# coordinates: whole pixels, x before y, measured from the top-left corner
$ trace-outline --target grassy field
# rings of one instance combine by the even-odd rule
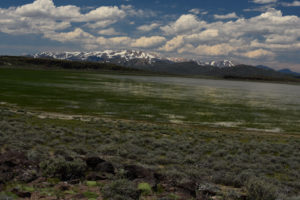
[[[123,195],[125,199],[138,199],[132,196],[136,188],[142,191],[139,199],[210,199],[212,195],[219,199],[247,199],[252,200],[299,199],[300,193],[300,111],[300,106],[294,96],[275,96],[276,92],[267,94],[257,88],[256,93],[250,93],[239,88],[229,89],[198,84],[197,80],[177,78],[93,73],[85,71],[6,69],[0,69],[0,138],[1,154],[10,151],[24,151],[28,160],[39,163],[39,169],[36,173],[51,180],[64,181],[62,177],[54,171],[62,165],[77,169],[84,174],[79,185],[74,186],[66,192],[52,186],[38,187],[33,183],[21,187],[23,183],[15,180],[8,182],[3,181],[2,195],[13,196],[10,191],[17,186],[23,188],[28,187],[37,195],[46,191],[48,195],[68,199],[70,195],[82,194],[87,199],[122,199],[116,196],[122,184],[127,186],[126,191],[132,191]],[[113,164],[116,174],[105,181],[99,181],[94,184],[86,182],[85,162],[80,159],[90,155],[97,155]],[[128,164],[141,166],[168,177],[159,185],[152,185],[151,180],[142,180],[151,185],[150,191],[145,182],[135,187],[130,185],[136,181],[123,180],[124,168]],[[190,182],[197,183],[196,193],[186,198],[179,189],[181,184]],[[204,196],[200,194],[204,187],[214,194]],[[225,82],[225,84],[243,84],[239,82]],[[290,87],[278,84],[276,87]],[[73,173],[67,170],[64,174]],[[291,88],[299,89],[298,85]],[[205,82],[214,80],[201,80]]]
[[[290,96],[266,94],[267,90],[250,92],[237,88],[232,89],[193,84],[180,84],[180,81],[190,80],[188,78],[176,80],[169,77],[156,77],[123,76],[73,71],[56,71],[13,69],[0,69],[0,76],[0,101],[38,111],[53,112],[74,115],[87,115],[120,119],[138,120],[151,122],[172,123],[206,126],[219,126],[246,129],[268,130],[272,132],[293,133],[297,134],[300,129],[299,123],[300,115],[300,105],[296,96],[288,102]],[[299,92],[299,87],[294,85],[295,93]],[[170,79],[170,82],[160,82],[164,79]],[[231,82],[231,84],[240,84],[240,82]],[[259,84],[249,87],[261,87]],[[280,87],[279,83],[274,87]],[[215,80],[206,80],[212,82]]]

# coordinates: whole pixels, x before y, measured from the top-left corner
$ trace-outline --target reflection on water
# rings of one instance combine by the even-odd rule
[[[99,80],[98,85],[103,89],[125,94],[132,96],[164,100],[168,100],[173,107],[167,108],[163,107],[157,108],[155,105],[149,106],[148,111],[158,111],[153,113],[140,114],[149,118],[166,119],[173,123],[187,123],[206,124],[211,126],[232,127],[240,127],[249,130],[258,130],[268,132],[275,132],[294,131],[299,129],[298,121],[300,117],[300,85],[257,82],[218,80],[170,77],[137,76],[121,75],[92,75],[94,81]],[[106,82],[105,79],[111,79]]]
[[[39,95],[40,104],[43,105],[45,101],[49,101],[56,109],[72,111],[109,117],[113,117],[138,120],[148,120],[160,122],[168,122],[180,124],[186,123],[206,125],[216,127],[235,127],[250,130],[261,130],[271,132],[286,132],[284,131],[297,132],[300,128],[299,122],[300,116],[300,85],[295,85],[240,81],[216,80],[173,77],[131,76],[127,75],[77,74],[77,77],[70,73],[70,78],[67,76],[62,80],[42,82],[27,82],[22,85],[38,86],[43,86],[46,91],[48,87],[61,89],[72,93],[71,98],[68,95],[63,98],[50,94],[43,96]]]
[[[299,109],[300,105],[300,85],[295,85],[272,83],[239,81],[217,80],[188,78],[168,77],[138,76],[132,76],[124,75],[120,76],[116,75],[95,75],[100,77],[107,77],[127,81],[141,81],[145,83],[141,84],[124,82],[119,82],[114,85],[109,82],[106,86],[120,91],[131,92],[134,94],[148,96],[155,96],[165,98],[183,99],[208,100],[213,103],[220,104],[245,104],[250,106],[283,109],[292,108]],[[162,84],[166,84],[164,88]]]

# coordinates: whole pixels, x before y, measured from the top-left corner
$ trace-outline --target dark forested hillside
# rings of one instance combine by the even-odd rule
[[[115,65],[116,64],[106,63],[87,62],[85,61],[73,61],[63,60],[51,59],[37,58],[23,57],[5,56],[1,56],[0,59],[0,66],[23,67],[35,67],[40,68],[38,67],[47,68],[57,68],[70,69],[95,70],[107,70],[128,71],[139,71],[138,69],[134,69],[132,68]]]
[[[191,76],[199,76],[229,79],[243,79],[252,80],[275,81],[289,81],[298,82],[300,79],[289,74],[285,74],[272,70],[266,70],[264,69],[246,65],[239,65],[232,67],[224,67],[202,66],[194,62],[171,63],[161,62],[157,62],[150,65],[144,65],[136,63],[131,66],[128,65],[124,66],[114,64],[106,62],[75,61],[55,59],[43,58],[20,57],[7,56],[0,56],[0,66],[13,67],[36,68],[68,69],[83,70],[104,70],[113,71],[136,72],[176,75]]]

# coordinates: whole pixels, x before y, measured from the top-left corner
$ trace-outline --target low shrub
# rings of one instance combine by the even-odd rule
[[[44,175],[45,176],[50,177],[54,177],[58,178],[63,181],[66,181],[83,177],[86,170],[86,166],[85,162],[81,161],[82,160],[66,161],[63,157],[62,159],[61,157],[53,160],[44,161],[40,163],[40,168],[41,168]]]
[[[223,194],[224,200],[239,200],[240,199],[240,195],[238,194],[237,193],[235,190],[230,190],[228,191]]]
[[[95,181],[88,181],[87,180],[86,185],[90,187],[94,187],[98,186],[97,182]]]
[[[102,198],[103,196],[104,200],[112,200],[110,199],[117,200],[137,200],[139,199],[140,193],[133,182],[131,182],[125,179],[119,179],[121,180],[116,180],[104,186],[103,187],[101,190]]]
[[[96,193],[88,191],[84,192],[83,193],[83,194],[86,198],[91,199],[97,199],[99,195]]]
[[[296,196],[294,197],[290,197],[285,200],[300,200],[300,196]]]
[[[155,188],[154,189],[157,194],[161,194],[165,191],[164,187],[160,184],[157,184]]]
[[[151,194],[152,192],[151,186],[147,183],[139,183],[138,186],[138,190],[141,191],[142,195],[145,195],[146,196]]]
[[[246,186],[247,192],[248,192],[249,200],[276,200],[278,196],[278,190],[274,185],[263,180],[258,178],[251,178],[248,182]]]
[[[0,200],[11,200],[19,198],[18,197],[18,196],[10,192],[0,192]]]

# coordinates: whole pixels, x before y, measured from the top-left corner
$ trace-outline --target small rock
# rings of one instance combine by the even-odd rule
[[[159,173],[156,172],[153,174],[156,181],[157,183],[158,181],[158,183],[163,181],[167,178],[165,176]]]
[[[133,165],[128,165],[123,168],[127,171],[126,175],[129,180],[141,179],[143,178],[150,179],[154,179],[154,175],[153,171],[139,166]]]
[[[38,177],[36,180],[32,181],[32,184],[36,185],[40,185],[46,183],[47,181],[48,180],[44,177]]]
[[[69,183],[73,185],[79,184],[80,183],[80,179],[73,179],[75,180],[70,180]]]
[[[0,194],[0,200],[13,200],[13,197],[10,197],[6,195],[2,194]]]
[[[74,161],[74,158],[70,156],[65,156],[65,160],[68,161]]]
[[[25,182],[29,182],[35,179],[36,177],[28,172],[33,171],[36,167],[37,169],[37,165],[27,159],[25,153],[14,151],[7,151],[1,154],[0,155],[0,181],[6,182],[16,179],[14,180]]]
[[[106,180],[107,178],[107,177],[103,175],[99,175],[98,173],[94,172],[90,172],[86,177],[87,180],[91,181]]]
[[[11,192],[15,194],[19,197],[24,198],[30,198],[31,197],[31,193],[29,192],[24,192],[19,190],[15,188],[11,191]]]
[[[18,180],[25,183],[29,183],[37,179],[37,175],[35,171],[31,170],[27,170],[17,177],[17,181]]]
[[[57,187],[60,191],[65,191],[70,190],[70,185],[66,183],[59,183]]]
[[[105,162],[106,161],[98,157],[89,157],[86,159],[86,163],[88,167],[94,169],[96,168],[98,164]]]
[[[198,197],[210,196],[214,196],[218,193],[220,192],[220,188],[217,186],[213,184],[207,183],[202,184],[198,185],[197,190],[197,197],[200,196]]]
[[[78,194],[74,196],[73,195],[73,199],[86,199],[86,197],[82,194]]]
[[[95,169],[95,170],[100,171],[106,173],[115,174],[115,171],[113,165],[109,162],[103,162],[99,164],[98,164]]]
[[[9,172],[1,173],[1,170],[0,173],[0,182],[6,183],[7,182],[13,179],[14,177],[14,176],[13,172]]]
[[[178,187],[184,191],[190,194],[191,196],[196,197],[196,193],[197,183],[193,181],[189,181],[187,182],[183,182],[185,183],[178,184]]]
[[[21,152],[17,152],[9,151],[2,154],[0,156],[0,165],[5,166],[7,166],[11,168],[14,167],[18,166],[19,167],[29,166],[30,164],[30,163],[27,158],[25,154]]]

